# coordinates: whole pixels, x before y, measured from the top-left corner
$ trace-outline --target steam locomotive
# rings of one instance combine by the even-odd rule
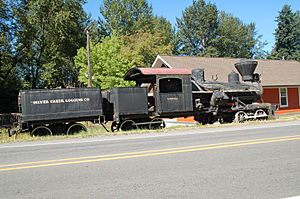
[[[130,81],[136,81],[136,87],[113,88],[107,91],[102,91],[98,88],[81,88],[44,90],[28,90],[20,91],[19,96],[20,117],[13,127],[9,131],[9,135],[22,131],[29,131],[33,135],[43,135],[58,132],[69,134],[82,130],[86,130],[86,127],[80,121],[88,121],[101,124],[111,121],[111,131],[124,130],[130,130],[140,128],[147,128],[151,129],[164,128],[165,124],[162,118],[188,117],[192,116],[198,122],[204,124],[211,124],[217,121],[221,123],[237,121],[242,122],[248,119],[266,119],[275,114],[271,104],[267,103],[258,103],[263,91],[260,82],[260,76],[254,72],[258,62],[251,60],[245,60],[235,64],[235,67],[242,77],[243,82],[240,82],[239,75],[235,72],[228,73],[228,82],[206,81],[203,69],[190,70],[186,69],[152,68],[132,68],[125,74],[124,79]]]

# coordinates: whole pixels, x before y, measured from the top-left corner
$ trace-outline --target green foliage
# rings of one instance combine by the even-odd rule
[[[105,22],[102,27],[110,35],[103,39],[98,43],[94,43],[91,50],[91,58],[94,74],[94,84],[103,89],[107,89],[116,86],[128,86],[133,84],[129,82],[123,81],[123,77],[126,71],[130,68],[136,66],[142,67],[146,66],[150,67],[158,54],[171,54],[173,49],[174,31],[171,24],[165,18],[153,16],[151,7],[143,1],[140,1],[136,4],[132,4],[137,1],[134,1],[123,0],[119,5],[114,1],[104,1],[104,5],[101,7]],[[75,62],[80,69],[80,80],[86,83],[87,61],[85,49],[79,49]],[[121,26],[117,20],[122,18],[124,23]],[[124,10],[124,6],[131,8],[128,10]],[[123,17],[125,16],[130,17],[126,19]],[[119,12],[121,8],[124,12]],[[147,19],[143,17],[147,15]],[[138,13],[137,11],[142,11]]]
[[[3,88],[18,89],[20,85],[16,75],[16,62],[17,60],[14,54],[14,49],[12,44],[13,40],[13,21],[11,21],[12,15],[12,8],[8,1],[6,0],[0,0],[0,89],[2,90]]]
[[[125,44],[123,48],[122,47],[122,52],[128,59],[134,65],[142,67],[151,67],[151,66],[157,55],[158,54],[171,54],[172,52],[173,46],[165,41],[165,37],[158,31],[158,32],[152,34],[150,33],[146,33],[142,32],[138,33],[128,36],[124,36],[122,37],[125,42]]]
[[[295,38],[299,38],[295,40],[295,56],[296,60],[300,61],[300,11],[297,11],[295,15],[295,28],[296,26]]]
[[[253,57],[253,49],[256,43],[255,34],[256,36],[255,28],[255,24],[251,23],[249,25],[245,24],[239,19],[231,15],[224,12],[221,12],[219,16],[217,32],[216,37],[211,40],[211,48],[215,48],[214,56],[221,57],[234,57],[238,58],[241,57],[245,58],[249,58]],[[209,51],[204,53],[209,54]]]
[[[77,82],[77,72],[73,63],[73,58],[76,54],[78,48],[84,46],[85,40],[83,32],[87,18],[82,6],[85,0],[54,0],[50,1],[46,0],[41,0],[31,1],[21,0],[19,4],[15,7],[15,16],[18,27],[16,34],[18,43],[17,50],[20,56],[20,73],[23,80],[32,88],[43,87],[55,87],[59,86],[64,87],[68,85],[75,85]]]
[[[128,35],[137,32],[141,30],[148,30],[153,28],[153,14],[152,7],[148,4],[147,0],[104,0],[103,4],[100,8],[100,12],[102,16],[99,20],[100,29],[100,33],[104,36],[112,35],[113,33],[119,35]]]
[[[164,17],[159,17],[155,16],[153,19],[154,26],[152,31],[150,32],[153,34],[160,34],[161,37],[164,37],[161,40],[162,43],[161,44],[169,45],[171,44],[172,46],[175,38],[175,28],[173,28],[172,24]],[[145,32],[147,31],[142,31]]]
[[[265,47],[268,43],[267,41],[262,41],[261,38],[262,40],[262,35],[256,35],[255,39],[256,41],[256,43],[252,51],[253,53],[253,57],[251,58],[258,59],[267,59],[267,58],[270,54],[270,52],[264,49]]]
[[[128,70],[133,67],[150,66],[158,53],[167,54],[167,53],[171,54],[172,49],[171,45],[162,45],[164,39],[159,32],[153,34],[142,32],[137,33],[129,36],[118,36],[114,35],[103,38],[101,42],[95,43],[92,42],[91,49],[91,62],[93,73],[93,82],[94,86],[99,87],[104,90],[114,87],[134,86],[133,82],[124,81],[123,77]],[[79,75],[79,80],[85,84],[87,84],[87,50],[84,48],[80,48],[75,59],[75,65],[80,72]]]
[[[290,6],[288,5],[284,5],[282,9],[279,13],[279,15],[276,19],[277,25],[277,27],[275,31],[275,45],[271,55],[270,58],[277,59],[296,59],[300,60],[299,58],[300,50],[300,21],[299,12],[293,13]]]
[[[210,40],[215,37],[216,33],[217,25],[217,17],[218,13],[217,9],[215,5],[210,3],[206,4],[204,0],[194,0],[192,5],[186,8],[183,12],[182,20],[177,18],[178,35],[179,39],[178,46],[178,54],[194,55],[198,55],[203,52],[206,48],[210,46]]]
[[[100,9],[100,12],[102,16],[99,21],[100,38],[104,35],[108,36],[117,35],[126,43],[123,49],[123,54],[127,57],[131,64],[144,67],[145,66],[151,66],[157,54],[171,54],[174,50],[175,30],[167,19],[163,17],[158,17],[153,15],[152,7],[148,4],[146,0],[104,0],[103,4]]]
[[[243,57],[247,58],[256,57],[263,57],[266,53],[261,49],[267,44],[260,41],[261,36],[257,35],[254,23],[245,24],[239,19],[231,15],[224,12],[219,12],[214,4],[207,3],[203,0],[194,0],[192,5],[186,8],[183,13],[182,19],[177,19],[178,35],[177,50],[177,54],[206,56],[223,57]]]
[[[132,86],[133,84],[132,82],[124,81],[123,77],[129,68],[134,67],[129,61],[122,53],[122,49],[124,46],[124,42],[121,38],[116,36],[103,38],[102,43],[91,44],[91,62],[93,74],[93,82],[94,86],[99,87],[104,90],[109,88],[116,87]],[[80,48],[75,58],[75,64],[80,71],[79,76],[79,80],[87,85],[87,52],[85,48]]]

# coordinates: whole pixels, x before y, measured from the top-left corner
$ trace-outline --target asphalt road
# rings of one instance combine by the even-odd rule
[[[187,129],[171,133],[121,136],[66,140],[62,141],[14,143],[0,145],[0,198],[111,198],[268,198],[282,198],[300,195],[300,122],[288,122],[284,123],[264,124],[221,128],[197,129]]]

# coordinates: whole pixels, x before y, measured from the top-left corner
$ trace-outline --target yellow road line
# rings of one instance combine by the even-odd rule
[[[189,146],[183,147],[171,148],[145,151],[124,153],[106,155],[98,156],[89,156],[85,157],[71,158],[55,160],[50,160],[31,162],[27,162],[15,164],[0,165],[0,171],[6,171],[26,169],[56,166],[75,164],[96,162],[112,160],[130,159],[131,158],[145,157],[163,155],[199,151],[215,149],[228,148],[243,146],[261,144],[265,144],[270,143],[287,141],[300,140],[300,135],[293,135],[295,136],[290,136],[267,138],[257,139],[241,141],[229,142],[220,143],[204,145]]]
[[[165,151],[171,151],[175,150],[186,149],[204,147],[215,146],[219,145],[232,144],[250,142],[257,141],[261,141],[277,139],[300,137],[300,135],[294,135],[292,136],[285,136],[279,137],[263,138],[255,139],[238,141],[226,142],[211,144],[202,145],[186,146],[182,147],[168,148],[153,150],[148,150],[136,152],[130,152],[114,154],[103,155],[91,156],[86,156],[73,158],[69,158],[53,160],[46,160],[30,162],[7,164],[0,165],[0,168],[7,167],[17,166],[28,165],[46,163],[51,163],[68,161],[79,160],[93,159],[98,158],[113,157],[118,156],[131,155],[149,153]]]

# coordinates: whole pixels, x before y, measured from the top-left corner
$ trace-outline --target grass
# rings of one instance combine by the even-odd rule
[[[0,144],[3,143],[17,142],[28,141],[40,141],[55,140],[59,140],[73,138],[83,138],[101,136],[108,136],[125,135],[136,134],[157,133],[163,133],[171,130],[175,130],[183,127],[181,126],[175,126],[168,128],[155,130],[143,129],[129,131],[107,132],[102,126],[98,125],[93,125],[95,126],[88,127],[88,131],[84,132],[84,131],[71,135],[64,135],[42,136],[37,136],[33,137],[27,132],[20,133],[11,137],[9,137],[6,129],[0,129]]]
[[[76,134],[72,135],[66,135],[44,136],[39,136],[33,137],[28,134],[30,133],[20,133],[11,137],[9,137],[6,129],[0,129],[0,143],[18,142],[27,141],[40,141],[55,140],[59,140],[73,138],[83,138],[101,136],[108,136],[125,135],[136,134],[159,133],[163,133],[173,131],[180,129],[204,128],[214,128],[234,126],[243,125],[249,125],[270,123],[279,122],[284,122],[300,120],[300,114],[293,115],[280,115],[275,119],[267,120],[247,121],[243,123],[216,124],[212,125],[206,125],[182,126],[175,126],[163,129],[153,130],[145,129],[130,131],[108,132],[101,126],[93,126],[89,127],[87,132],[80,132]]]
[[[296,114],[294,115],[290,115],[278,116],[278,117],[276,121],[291,121],[300,120],[300,114]]]

